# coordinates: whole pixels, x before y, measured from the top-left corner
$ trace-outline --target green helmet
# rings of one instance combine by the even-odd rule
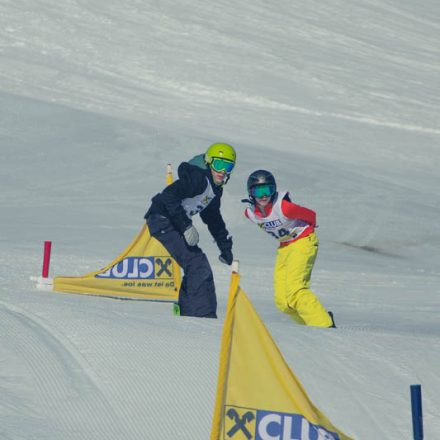
[[[224,159],[233,162],[235,165],[236,159],[236,153],[234,149],[231,145],[224,143],[213,143],[208,149],[205,154],[204,159],[207,164],[210,166],[214,158]]]

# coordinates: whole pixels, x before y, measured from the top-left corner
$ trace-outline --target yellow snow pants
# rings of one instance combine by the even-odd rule
[[[315,232],[286,246],[278,248],[274,271],[274,277],[275,303],[278,309],[287,314],[296,322],[305,325],[324,327],[329,327],[333,324],[331,318],[317,297],[310,289],[310,284],[311,274],[318,251],[318,239]]]

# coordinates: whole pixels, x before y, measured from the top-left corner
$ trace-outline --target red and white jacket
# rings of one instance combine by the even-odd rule
[[[245,210],[245,216],[279,241],[281,246],[285,246],[299,239],[307,236],[314,232],[316,225],[316,214],[314,211],[291,202],[288,192],[279,192],[274,201],[270,203],[264,208],[265,213],[256,205],[252,205]]]

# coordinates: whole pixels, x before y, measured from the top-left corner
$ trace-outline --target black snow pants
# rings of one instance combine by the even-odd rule
[[[180,289],[178,302],[180,309],[180,315],[211,318],[217,318],[216,312],[217,304],[213,274],[208,259],[201,249],[197,246],[189,246],[186,242],[183,236],[171,223],[168,218],[158,214],[151,214],[147,216],[146,221],[151,235],[163,244],[170,254],[182,268],[184,273]]]

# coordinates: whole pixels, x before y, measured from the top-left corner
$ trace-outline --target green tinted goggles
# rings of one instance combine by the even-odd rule
[[[255,198],[271,197],[275,192],[276,190],[274,185],[268,184],[264,184],[262,185],[258,185],[251,188],[251,195]]]
[[[231,173],[235,165],[235,163],[231,161],[225,159],[217,158],[213,158],[213,159],[210,165],[213,170],[217,172],[222,172]]]

